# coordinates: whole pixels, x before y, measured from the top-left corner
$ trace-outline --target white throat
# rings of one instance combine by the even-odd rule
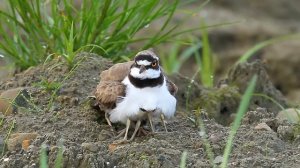
[[[145,79],[151,79],[158,78],[160,76],[161,72],[160,68],[158,69],[148,69],[141,73],[140,74],[140,69],[136,67],[132,67],[130,70],[130,75],[134,77],[134,78]]]

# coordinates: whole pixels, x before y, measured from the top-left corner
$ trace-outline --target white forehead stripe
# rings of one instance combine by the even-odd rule
[[[141,60],[137,61],[138,66],[139,65],[142,65],[147,66],[151,64],[152,63],[147,60]]]

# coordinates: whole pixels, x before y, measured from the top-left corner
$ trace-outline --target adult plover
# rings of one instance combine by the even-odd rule
[[[105,117],[109,125],[112,127],[112,123],[121,123],[126,124],[126,128],[122,130],[119,136],[125,135],[123,140],[127,142],[127,135],[131,122],[135,122],[135,129],[129,141],[133,140],[140,126],[142,120],[149,119],[152,131],[154,132],[152,121],[152,118],[158,116],[160,117],[166,131],[167,131],[164,119],[165,117],[169,118],[175,115],[176,107],[176,99],[174,96],[177,91],[176,85],[169,80],[164,74],[159,64],[159,59],[153,51],[149,50],[145,50],[140,52],[135,56],[134,61],[116,64],[107,70],[103,71],[100,75],[100,82],[96,89],[95,96],[100,108],[105,112]]]

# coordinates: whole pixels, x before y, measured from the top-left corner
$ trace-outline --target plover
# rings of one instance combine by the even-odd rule
[[[148,118],[153,132],[155,131],[152,122],[152,118],[158,116],[160,117],[166,131],[167,131],[164,119],[169,118],[174,116],[176,109],[176,98],[174,97],[177,91],[177,86],[165,76],[161,67],[159,64],[159,58],[152,50],[145,50],[140,52],[135,56],[134,61],[116,64],[107,70],[103,71],[100,75],[100,82],[97,86],[95,96],[100,108],[105,112],[105,117],[109,125],[112,127],[112,123],[121,123],[126,124],[126,128],[120,133],[118,137],[125,134],[123,140],[128,141],[127,137],[128,131],[132,122],[135,122],[135,129],[129,141],[133,140],[141,124],[141,121]]]

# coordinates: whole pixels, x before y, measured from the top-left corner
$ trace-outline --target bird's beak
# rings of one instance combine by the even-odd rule
[[[143,65],[140,66],[140,71],[139,72],[140,74],[144,72],[146,69],[147,68]]]

